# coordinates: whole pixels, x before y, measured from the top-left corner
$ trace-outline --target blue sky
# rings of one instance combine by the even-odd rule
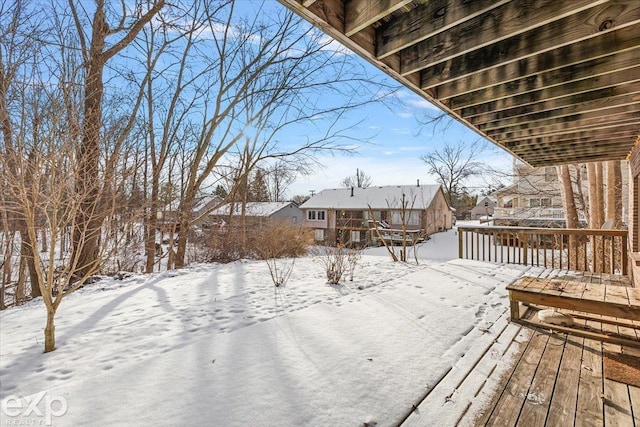
[[[435,178],[428,175],[426,166],[419,157],[441,147],[446,143],[466,142],[470,144],[480,139],[479,135],[455,120],[451,120],[445,125],[441,124],[437,126],[421,125],[418,119],[428,113],[433,112],[435,107],[408,90],[404,90],[402,95],[404,107],[390,112],[385,105],[372,105],[357,114],[364,116],[364,121],[359,127],[364,134],[374,135],[370,142],[364,143],[357,148],[352,155],[337,154],[333,156],[327,155],[317,158],[324,166],[315,173],[306,177],[301,177],[290,187],[289,194],[307,194],[312,190],[317,192],[323,189],[340,187],[340,183],[346,176],[355,174],[357,168],[365,171],[372,179],[373,185],[396,185],[416,183],[417,178],[424,184],[435,183]],[[512,155],[488,143],[487,149],[481,161],[489,163],[494,167],[509,168],[512,162]],[[483,187],[483,180],[477,180],[469,185]],[[360,59],[354,56],[354,61]]]
[[[355,174],[357,168],[365,171],[372,179],[373,185],[389,185],[412,184],[419,179],[423,184],[435,183],[435,178],[428,175],[426,166],[419,157],[441,147],[446,143],[466,142],[470,144],[482,138],[476,133],[452,118],[436,125],[421,125],[420,119],[424,120],[426,116],[437,114],[438,109],[427,101],[410,90],[403,88],[398,95],[398,101],[391,110],[382,103],[367,106],[353,113],[352,121],[359,122],[356,133],[369,141],[358,144],[351,141],[356,147],[351,155],[339,154],[318,156],[317,160],[322,165],[314,174],[300,177],[288,190],[288,195],[308,194],[312,191],[317,192],[323,189],[340,187],[340,183],[346,176]],[[488,143],[487,149],[482,160],[489,163],[494,167],[509,168],[512,162],[512,155]],[[354,60],[364,64],[380,77],[386,75],[380,70],[374,69],[364,60],[354,53],[341,49]],[[481,179],[469,184],[472,190],[478,190],[485,185]],[[285,8],[273,0],[266,7]],[[393,78],[387,77],[390,83],[397,84]],[[294,140],[302,135],[291,134]],[[320,128],[324,127],[322,123],[315,123]]]

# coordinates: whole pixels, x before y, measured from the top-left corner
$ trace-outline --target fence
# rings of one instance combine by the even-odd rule
[[[538,266],[563,270],[584,271],[628,275],[627,230],[574,229],[514,227],[493,227],[489,226],[469,227],[459,226],[458,231],[459,257],[483,261]]]

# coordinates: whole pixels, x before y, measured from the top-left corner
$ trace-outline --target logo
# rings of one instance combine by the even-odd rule
[[[34,395],[21,398],[15,395],[11,395],[7,397],[0,402],[0,410],[4,419],[1,425],[42,425],[51,426],[54,418],[65,415],[68,409],[67,399],[62,396],[50,394],[44,390]]]

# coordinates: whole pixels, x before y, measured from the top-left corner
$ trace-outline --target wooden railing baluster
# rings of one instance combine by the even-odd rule
[[[502,227],[485,226],[470,227],[458,225],[459,257],[494,262],[513,264],[532,265],[563,270],[574,270],[588,272],[605,272],[628,275],[627,244],[627,230],[572,229],[550,228]]]

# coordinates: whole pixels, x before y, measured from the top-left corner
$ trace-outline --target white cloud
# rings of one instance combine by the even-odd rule
[[[400,135],[411,135],[413,134],[413,130],[409,128],[391,128],[390,131]]]
[[[399,92],[397,96],[401,99],[404,103],[413,108],[431,110],[440,110],[437,106],[433,104],[426,99],[419,96],[413,92],[407,89]]]
[[[318,42],[321,46],[321,50],[327,51],[341,55],[353,55],[354,53],[346,47],[331,37],[325,34],[323,34],[318,38]]]

